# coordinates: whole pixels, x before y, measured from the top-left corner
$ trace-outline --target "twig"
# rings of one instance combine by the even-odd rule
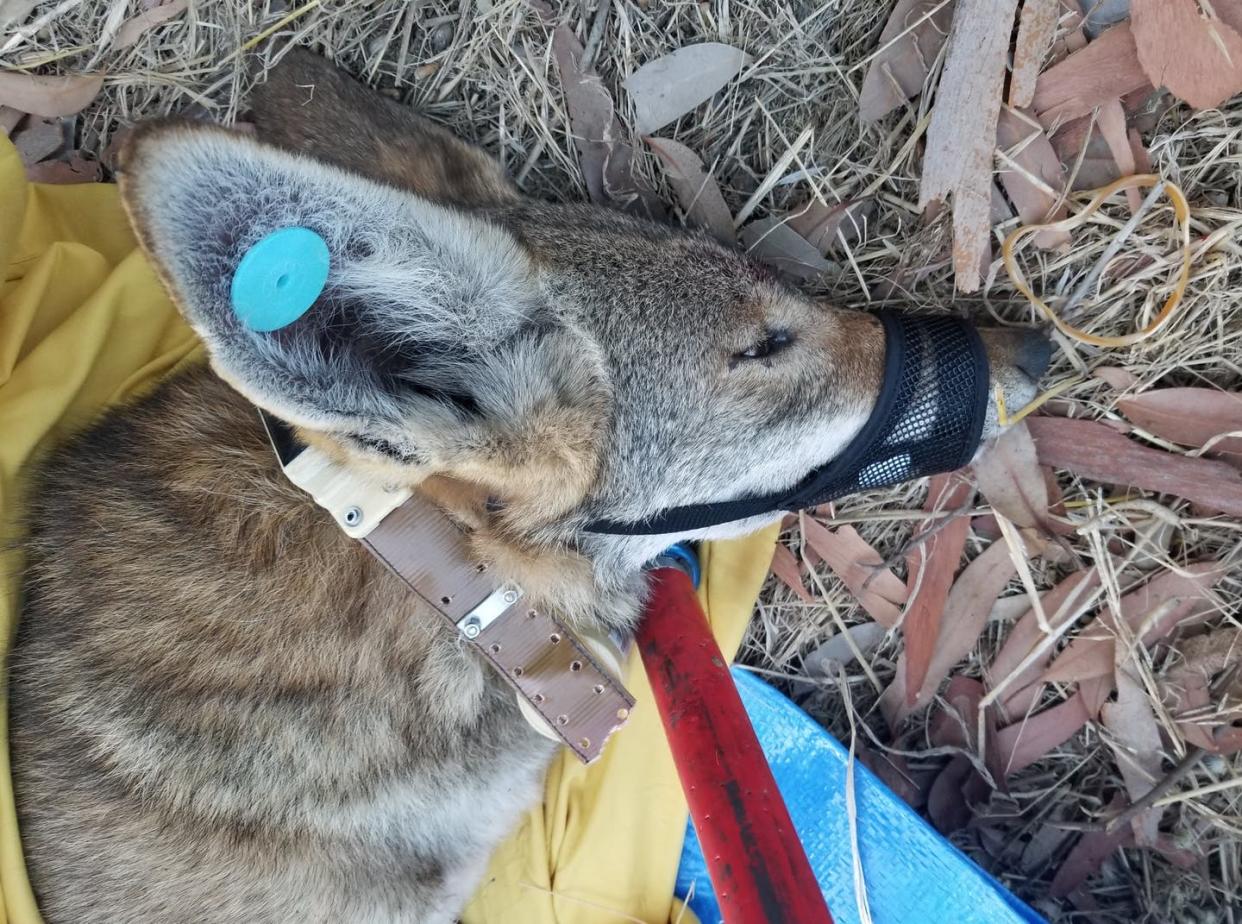
[[[590,71],[601,44],[611,5],[611,0],[598,0],[597,7],[590,29],[589,35],[581,57],[580,68],[583,73]]]

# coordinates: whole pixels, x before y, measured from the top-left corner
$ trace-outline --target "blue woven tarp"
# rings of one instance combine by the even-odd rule
[[[857,761],[854,772],[860,857],[874,924],[1044,924],[1044,920],[952,845]],[[836,923],[857,924],[860,920],[854,889],[853,862],[845,799],[848,750],[777,690],[743,669],[733,668],[733,677]],[[687,902],[703,924],[723,924],[693,826],[689,823],[675,893]]]

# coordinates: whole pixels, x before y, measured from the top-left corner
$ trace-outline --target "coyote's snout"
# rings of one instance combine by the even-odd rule
[[[493,849],[535,797],[550,751],[487,669],[281,475],[253,406],[293,423],[303,439],[345,463],[426,492],[472,532],[476,553],[572,624],[627,630],[641,609],[640,566],[677,536],[607,535],[585,529],[596,521],[640,522],[668,509],[787,489],[841,452],[864,426],[882,390],[886,338],[876,317],[830,309],[782,284],[744,255],[710,239],[594,207],[527,200],[486,154],[346,78],[316,57],[291,52],[255,99],[257,139],[202,125],[160,123],[137,131],[123,159],[122,194],[144,248],[185,316],[207,343],[215,376],[203,369],[169,383],[147,401],[114,414],[52,458],[31,519],[29,594],[12,665],[14,774],[30,869],[48,921],[452,921]],[[305,317],[272,334],[249,331],[230,309],[229,282],[241,254],[271,230],[307,226],[326,241],[332,261],[326,290]],[[983,332],[992,380],[1011,409],[1030,401],[1047,360],[1047,341],[1026,332]],[[760,525],[754,517],[698,531],[718,537]]]

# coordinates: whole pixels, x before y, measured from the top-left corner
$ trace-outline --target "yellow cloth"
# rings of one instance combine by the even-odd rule
[[[7,268],[0,290],[0,541],[17,535],[19,505],[31,466],[41,452],[98,415],[107,406],[137,394],[183,364],[202,360],[202,347],[174,309],[132,237],[113,185],[42,186],[27,184],[16,150],[0,133],[0,264]],[[628,666],[627,682],[639,701],[629,726],[609,743],[605,756],[588,770],[565,753],[551,767],[544,802],[497,852],[486,879],[463,917],[467,924],[580,924],[630,920],[692,924],[692,914],[669,901],[686,820],[686,808],[645,677],[635,657]],[[773,531],[705,549],[703,598],[722,648],[731,656],[736,650],[771,555]],[[40,918],[25,874],[8,770],[6,701],[0,705],[0,924],[37,924]],[[12,550],[0,559],[0,623],[6,647],[16,620],[21,560]]]

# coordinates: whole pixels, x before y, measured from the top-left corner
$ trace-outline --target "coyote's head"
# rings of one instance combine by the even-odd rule
[[[356,83],[311,54],[295,50],[277,69],[255,98],[257,138],[206,126],[162,122],[136,132],[124,158],[123,193],[140,238],[186,317],[206,341],[216,371],[253,402],[299,427],[307,438],[350,462],[411,483],[436,475],[475,486],[490,501],[484,514],[508,534],[572,546],[617,569],[634,568],[677,537],[597,537],[582,528],[593,520],[639,520],[667,508],[789,488],[842,450],[865,423],[880,391],[886,348],[881,324],[868,315],[831,309],[785,285],[742,253],[705,237],[587,205],[551,205],[524,198],[486,154]],[[273,334],[248,330],[230,308],[230,279],[243,253],[269,232],[289,225],[310,228],[328,243],[331,267],[326,289],[305,316]],[[1028,402],[1047,360],[1047,343],[1026,332],[983,332],[993,379],[1011,408]],[[704,531],[718,537],[758,525],[753,519]]]

